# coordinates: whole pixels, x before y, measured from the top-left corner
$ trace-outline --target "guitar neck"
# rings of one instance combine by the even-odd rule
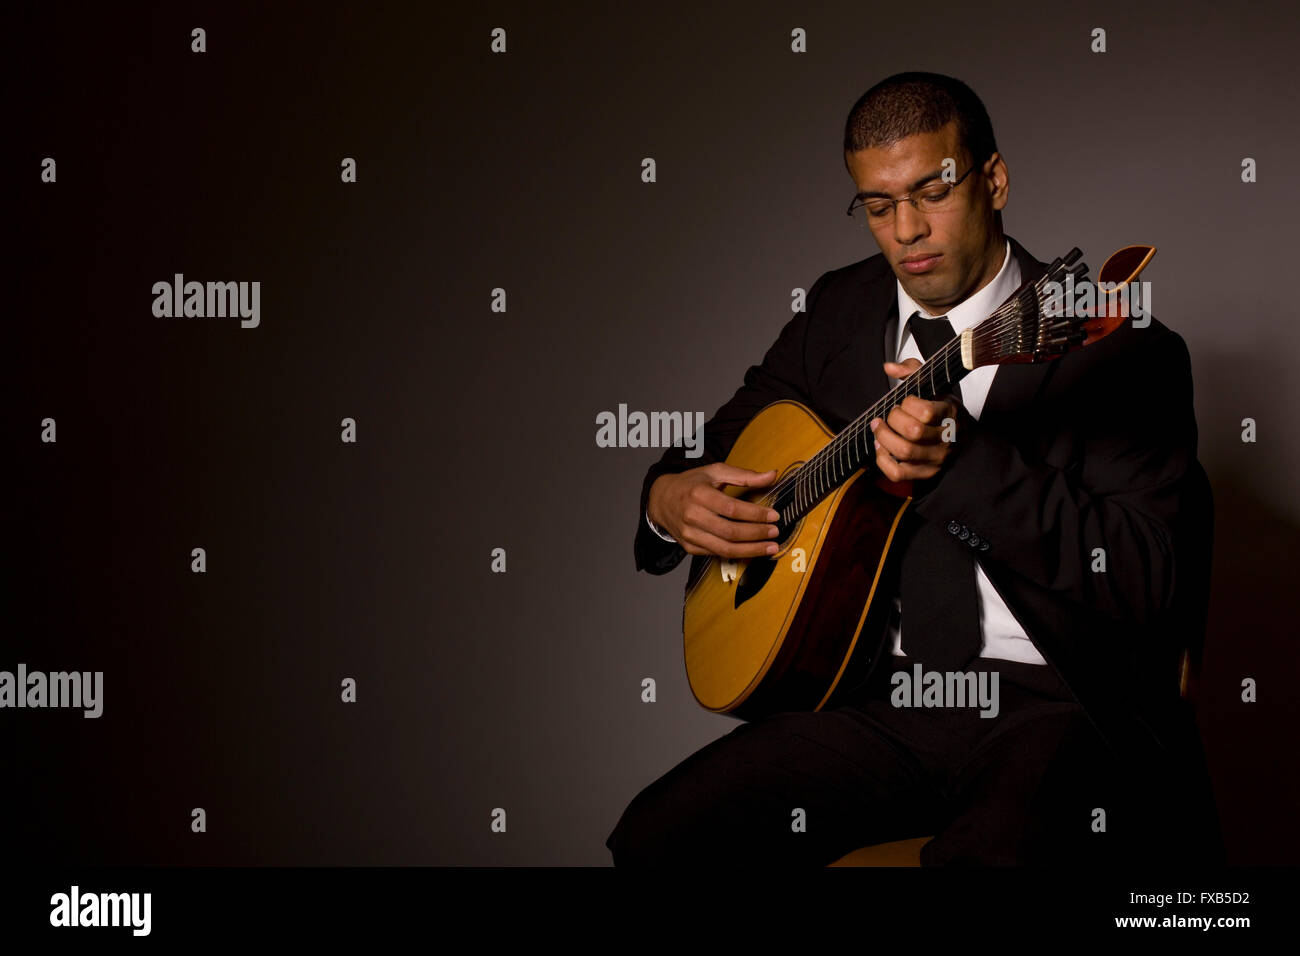
[[[916,370],[867,409],[803,465],[779,481],[762,500],[780,513],[779,526],[782,531],[792,526],[821,501],[861,469],[875,462],[874,437],[868,423],[882,417],[911,394],[930,401],[948,392],[972,370],[982,365],[1049,360],[1084,343],[1083,333],[1071,331],[1063,335],[1043,319],[1051,285],[1068,274],[1077,280],[1086,274],[1087,266],[1078,260],[1081,254],[1076,248],[1063,259],[1055,260],[1040,279],[1025,282],[987,318],[951,339]]]
[[[962,364],[960,349],[947,349],[947,354],[938,353],[866,410],[798,470],[788,485],[778,491],[770,505],[781,514],[780,523],[785,526],[793,525],[828,495],[860,470],[875,461],[874,436],[869,424],[873,419],[882,418],[910,394],[930,401],[946,393],[972,370]],[[960,342],[960,335],[952,341]]]

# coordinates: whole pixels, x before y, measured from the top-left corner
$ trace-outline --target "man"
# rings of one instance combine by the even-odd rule
[[[874,423],[875,466],[888,480],[916,482],[905,522],[895,615],[876,641],[869,677],[845,706],[819,712],[780,714],[742,725],[689,758],[636,796],[607,842],[616,863],[793,863],[823,866],[861,845],[932,834],[922,853],[923,864],[1013,864],[1193,860],[1216,863],[1221,847],[1190,706],[1178,696],[1178,661],[1203,633],[1212,514],[1208,482],[1197,460],[1189,358],[1182,338],[1152,318],[1146,328],[1127,321],[1106,339],[1051,362],[981,367],[933,402],[911,396]],[[1001,230],[1010,177],[982,103],[964,83],[931,73],[889,77],[858,99],[847,121],[844,162],[858,190],[852,208],[880,247],[881,254],[823,275],[746,382],[704,427],[704,465],[691,468],[682,448],[670,448],[644,481],[635,550],[637,569],[666,574],[686,555],[752,558],[776,551],[774,511],[722,493],[725,484],[764,487],[775,479],[723,463],[739,432],[760,409],[779,398],[801,401],[838,432],[946,340],[984,318],[1023,282],[1046,269]],[[894,674],[946,663],[999,677],[999,712],[991,719],[973,708],[899,706]]]

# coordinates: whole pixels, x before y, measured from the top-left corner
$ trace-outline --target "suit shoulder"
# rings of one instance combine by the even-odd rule
[[[1089,388],[1107,389],[1132,396],[1167,394],[1189,397],[1191,388],[1191,362],[1188,348],[1182,336],[1152,316],[1136,327],[1132,319],[1126,320],[1106,337],[1093,344],[1071,352],[1055,361],[1059,364],[1056,387],[1073,388],[1083,382]],[[1124,389],[1117,390],[1116,383],[1124,383]]]
[[[1107,345],[1109,350],[1120,351],[1138,356],[1144,361],[1158,361],[1188,364],[1190,360],[1188,347],[1182,336],[1153,316],[1142,319],[1132,318],[1124,320],[1121,325],[1097,345]]]
[[[864,287],[869,288],[887,281],[891,290],[895,278],[882,253],[825,272],[817,279],[809,293],[809,311],[811,312],[820,298],[830,302],[852,300],[860,296]],[[837,307],[829,311],[840,312]]]
[[[830,285],[841,285],[875,281],[885,278],[892,279],[894,274],[889,268],[883,254],[878,253],[874,255],[838,268],[826,271],[817,281]]]

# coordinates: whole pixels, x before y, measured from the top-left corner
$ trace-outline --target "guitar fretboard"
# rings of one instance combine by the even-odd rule
[[[779,512],[780,537],[809,511],[862,468],[875,464],[874,437],[868,423],[884,416],[910,394],[930,401],[947,392],[975,367],[1017,359],[1024,361],[1038,360],[1045,347],[1062,344],[1042,337],[1047,324],[1040,321],[1047,302],[1046,287],[1069,273],[1077,279],[1086,273],[1087,266],[1078,262],[1081,252],[1076,248],[1064,258],[1055,260],[1039,280],[1025,283],[986,318],[946,343],[915,371],[857,417],[803,465],[788,473],[760,500]],[[963,360],[963,336],[966,354]]]

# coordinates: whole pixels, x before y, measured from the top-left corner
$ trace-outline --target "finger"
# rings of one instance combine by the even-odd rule
[[[882,474],[891,481],[898,482],[903,481],[903,465],[896,461],[890,452],[880,443],[876,441],[876,464]]]
[[[895,461],[882,448],[877,455],[877,464],[884,476],[889,480],[895,482],[916,481],[930,478],[939,473],[938,466],[931,464],[900,462]]]
[[[710,476],[712,480],[725,484],[749,487],[762,487],[773,482],[777,474],[776,469],[771,469],[765,472],[757,472],[724,463],[716,463],[709,467]]]
[[[883,425],[877,429],[877,434],[883,434],[883,441],[879,440],[875,441],[876,462],[882,474],[891,481],[899,482],[929,478],[938,473],[938,465],[931,462],[906,459],[907,449],[911,446]],[[893,446],[904,457],[901,461],[885,442]]]
[[[914,358],[909,358],[902,363],[886,362],[882,364],[887,375],[892,378],[899,379],[905,378],[911,374],[921,366],[921,362]]]
[[[779,548],[775,542],[769,541],[765,542],[761,541],[752,543],[728,541],[701,529],[693,528],[687,530],[685,541],[691,546],[697,547],[703,553],[730,558],[748,558],[765,556],[776,552]],[[690,551],[690,547],[684,544],[685,549]]]
[[[898,482],[902,481],[927,479],[937,474],[943,461],[944,450],[934,445],[915,445],[898,436],[886,423],[880,423],[875,430],[876,462],[881,471],[889,480]]]
[[[693,493],[690,500],[713,514],[722,515],[733,520],[768,523],[779,520],[779,513],[769,505],[751,502],[735,497],[708,485],[700,485]]]
[[[879,424],[875,430],[877,450],[883,449],[895,462],[906,466],[933,467],[941,463],[943,459],[943,451],[937,442],[912,442],[895,430],[892,422]],[[916,427],[935,429],[929,426],[922,426],[915,422]]]
[[[946,417],[956,417],[956,412],[952,402],[943,399],[925,400],[918,397],[909,395],[903,401],[899,407],[915,420],[927,424],[936,424],[940,422]]]
[[[730,541],[754,541],[771,540],[779,532],[775,524],[764,521],[756,522],[730,519],[714,512],[708,507],[696,504],[688,506],[683,513],[683,530],[688,531],[693,528],[710,534],[715,537]]]
[[[890,410],[886,417],[886,423],[892,432],[907,442],[914,444],[932,443],[938,436],[938,429],[919,420],[899,405]]]
[[[910,443],[900,437],[886,422],[880,422],[874,430],[875,439],[874,446],[877,452],[877,460],[883,467],[886,462],[881,460],[882,454],[891,464],[905,463],[910,457]]]

